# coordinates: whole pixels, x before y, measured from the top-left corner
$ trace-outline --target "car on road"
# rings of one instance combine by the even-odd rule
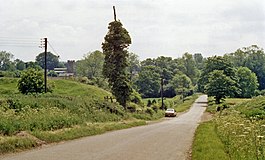
[[[177,115],[175,110],[171,108],[168,108],[165,112],[165,117],[175,117]]]

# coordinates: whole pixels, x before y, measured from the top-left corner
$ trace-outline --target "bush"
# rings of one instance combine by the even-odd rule
[[[130,96],[130,98],[131,102],[141,105],[143,105],[143,102],[141,96],[138,92],[133,89],[133,91]]]
[[[43,93],[44,91],[44,76],[42,72],[38,70],[31,68],[28,69],[22,73],[21,77],[18,82],[18,89],[22,94],[35,93]]]

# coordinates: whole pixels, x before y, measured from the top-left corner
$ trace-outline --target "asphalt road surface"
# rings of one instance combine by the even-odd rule
[[[204,95],[199,97],[188,112],[175,118],[168,118],[162,122],[133,128],[110,132],[100,135],[83,138],[58,144],[40,148],[20,153],[8,155],[0,158],[4,160],[184,160],[188,157],[188,152],[192,144],[193,136],[196,129],[207,104],[207,96]]]

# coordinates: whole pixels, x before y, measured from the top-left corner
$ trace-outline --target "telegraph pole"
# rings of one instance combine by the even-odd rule
[[[42,39],[41,37],[41,45],[38,47],[43,48],[43,44],[44,46],[45,51],[44,54],[44,79],[45,93],[47,93],[47,45],[48,43],[47,38],[45,38]],[[43,42],[43,39],[45,40]],[[44,42],[44,44],[42,43]]]
[[[162,106],[161,107],[163,111],[164,109],[164,105],[163,98],[164,100],[163,95],[163,90],[164,80],[162,76],[161,79],[161,94]]]
[[[45,93],[47,93],[47,38],[44,38],[44,45],[45,49],[44,56],[45,54],[44,59],[44,81],[45,89]]]
[[[114,19],[116,22],[116,13],[115,6],[113,6],[114,15]]]

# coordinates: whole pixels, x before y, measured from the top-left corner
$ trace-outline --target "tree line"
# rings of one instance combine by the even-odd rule
[[[116,98],[124,107],[132,94],[140,94],[142,98],[149,98],[160,97],[161,93],[161,85],[164,85],[163,95],[166,97],[173,97],[177,95],[187,96],[197,92],[207,93],[210,96],[215,96],[216,103],[220,103],[223,98],[229,97],[249,98],[264,93],[265,85],[265,57],[264,50],[256,45],[241,48],[232,53],[228,53],[221,56],[203,57],[201,53],[190,54],[189,52],[183,54],[181,58],[175,58],[162,56],[155,58],[150,58],[140,61],[138,55],[128,51],[128,47],[131,43],[131,39],[128,31],[123,26],[121,22],[115,20],[109,24],[109,30],[102,44],[102,52],[98,50],[86,54],[82,59],[77,61],[75,67],[75,72],[76,76],[81,77],[81,81],[90,84],[98,86],[111,91]],[[18,59],[12,60],[14,57],[11,53],[4,51],[0,51],[0,76],[4,76],[5,72],[14,74],[12,76],[20,77],[19,71],[29,68],[35,68],[39,69],[44,68],[44,52],[36,56],[35,62],[24,62]],[[51,71],[56,67],[65,67],[65,62],[59,62],[58,57],[48,51],[47,62],[47,68]]]

